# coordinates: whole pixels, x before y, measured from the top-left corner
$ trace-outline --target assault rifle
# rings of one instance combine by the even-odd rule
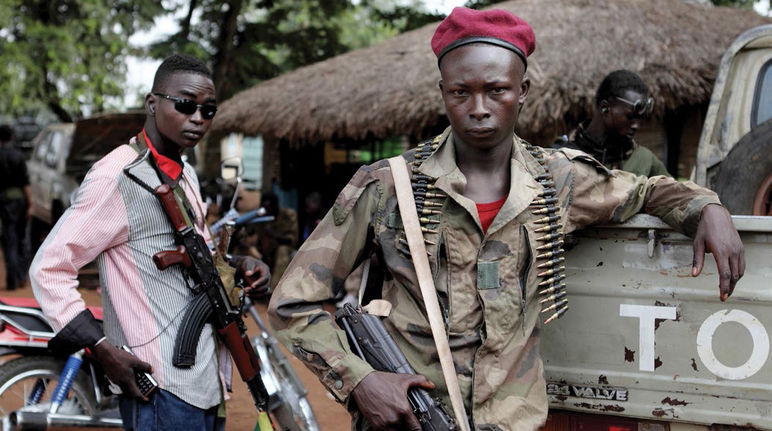
[[[416,374],[404,355],[386,330],[380,318],[350,304],[345,304],[343,308],[338,310],[335,314],[336,322],[346,333],[350,345],[357,355],[366,361],[378,371],[407,374]],[[424,431],[453,431],[457,429],[453,420],[447,413],[440,402],[433,400],[425,389],[412,387],[408,391],[408,400]]]
[[[242,379],[246,384],[253,398],[259,413],[265,413],[268,401],[267,391],[260,377],[260,362],[246,335],[246,327],[241,316],[241,304],[232,303],[217,270],[209,248],[202,236],[197,233],[193,227],[186,224],[183,213],[171,188],[166,183],[156,188],[155,192],[175,230],[175,235],[178,246],[176,250],[160,252],[153,256],[154,262],[160,271],[174,264],[180,264],[184,266],[195,285],[191,288],[195,296],[184,317],[201,323],[194,325],[183,324],[175,345],[175,355],[180,350],[190,350],[185,348],[179,349],[181,340],[192,340],[194,347],[197,342],[201,329],[194,326],[202,326],[207,321],[211,322],[231,355]],[[181,366],[192,366],[195,353],[195,346],[192,357],[183,359]],[[179,362],[179,358],[175,357],[175,362]],[[194,333],[192,338],[189,332]]]

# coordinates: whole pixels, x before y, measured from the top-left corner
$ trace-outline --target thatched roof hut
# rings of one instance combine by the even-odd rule
[[[746,29],[772,21],[753,12],[666,0],[513,0],[494,6],[509,10],[530,22],[536,33],[536,51],[529,60],[528,74],[532,80],[531,92],[519,122],[519,134],[537,141],[554,136],[574,126],[577,119],[591,110],[595,90],[602,77],[611,70],[625,67],[643,76],[656,98],[656,115],[683,105],[694,105],[708,101],[721,54],[734,38]],[[255,86],[222,103],[212,128],[215,133],[239,132],[287,142],[294,146],[332,140],[363,141],[397,135],[421,137],[444,122],[445,113],[437,85],[439,74],[429,42],[436,27],[436,22],[367,48],[354,51],[294,71]]]

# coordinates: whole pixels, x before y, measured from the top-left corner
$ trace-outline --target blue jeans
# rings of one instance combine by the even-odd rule
[[[125,430],[130,431],[175,431],[179,430],[192,431],[225,431],[225,418],[217,418],[218,405],[206,410],[198,408],[187,403],[167,391],[159,389],[152,394],[148,403],[125,397],[120,397],[119,406]]]

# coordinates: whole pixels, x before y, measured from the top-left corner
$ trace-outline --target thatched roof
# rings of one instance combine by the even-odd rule
[[[772,21],[753,12],[666,0],[513,0],[494,6],[509,10],[530,22],[536,32],[536,51],[529,59],[528,73],[532,82],[530,94],[520,118],[518,132],[523,136],[535,139],[554,136],[573,126],[578,117],[591,110],[595,90],[601,79],[611,70],[625,68],[638,72],[647,83],[656,99],[656,114],[661,115],[665,108],[708,102],[721,54],[734,38],[746,29]],[[420,138],[444,120],[445,112],[437,85],[439,74],[429,42],[436,27],[436,22],[367,48],[357,50],[288,73],[245,90],[222,104],[213,125],[215,133],[239,132],[287,141],[295,146],[336,139],[360,141],[402,134]]]

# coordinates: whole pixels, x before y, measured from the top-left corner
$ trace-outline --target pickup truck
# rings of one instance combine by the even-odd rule
[[[27,164],[30,183],[33,218],[31,226],[31,235],[33,246],[39,245],[41,239],[70,205],[72,194],[78,187],[93,163],[119,145],[128,142],[128,139],[142,129],[145,118],[144,112],[130,112],[126,113],[104,114],[81,120],[75,123],[57,123],[46,126],[33,140],[33,149]]]
[[[734,41],[722,59],[700,141],[694,179],[700,184],[715,189],[730,210],[745,247],[746,271],[731,297],[723,303],[718,300],[718,278],[715,262],[707,255],[702,275],[691,278],[692,240],[653,217],[640,214],[622,225],[595,227],[574,234],[575,246],[565,255],[570,311],[561,319],[542,328],[542,349],[551,414],[544,430],[673,431],[772,429],[772,362],[769,355],[772,332],[772,220],[769,216],[772,176],[772,24],[748,30]]]

